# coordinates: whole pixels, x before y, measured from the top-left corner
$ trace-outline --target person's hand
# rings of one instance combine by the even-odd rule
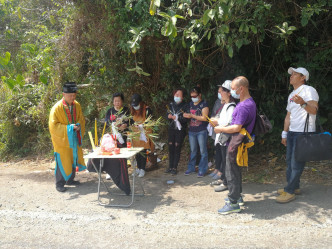
[[[79,131],[80,130],[80,126],[74,125],[74,129],[75,131]]]
[[[127,128],[127,124],[122,124],[121,126],[120,124],[119,130],[125,130]]]
[[[287,138],[282,138],[281,143],[285,146],[287,146]]]
[[[186,118],[192,118],[192,114],[190,113],[185,113],[182,115]]]
[[[218,126],[218,119],[214,118],[211,118],[210,121],[214,126]]]
[[[173,116],[170,114],[168,114],[168,119],[173,119]]]
[[[297,95],[294,95],[292,99],[293,99],[293,100],[296,104],[300,104],[301,105],[305,103],[305,100],[304,102],[303,98],[296,94]]]

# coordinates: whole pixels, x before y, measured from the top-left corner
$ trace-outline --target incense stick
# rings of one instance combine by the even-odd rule
[[[105,121],[103,130],[102,134],[101,139],[103,138],[106,126],[107,121],[106,123]]]
[[[204,116],[213,127],[215,127],[215,125],[214,124],[208,116],[204,115]]]
[[[90,142],[92,146],[92,149],[95,150],[95,148],[96,148],[94,143],[93,140],[92,134],[89,130],[88,135],[89,133]]]

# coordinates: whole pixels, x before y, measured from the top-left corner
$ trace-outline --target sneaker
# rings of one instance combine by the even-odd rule
[[[211,178],[215,176],[216,174],[218,174],[213,172],[209,174],[209,178],[210,176]]]
[[[244,201],[242,196],[237,200],[237,204],[240,206],[244,206]],[[229,198],[228,197],[224,199],[225,201],[225,203],[230,203]]]
[[[216,192],[220,192],[224,191],[228,189],[227,185],[221,184],[220,185],[214,188],[215,193]]]
[[[186,171],[185,171],[184,175],[188,176],[189,175],[195,173],[194,171],[188,170]]]
[[[171,169],[169,168],[167,168],[164,173],[168,174],[171,173]]]
[[[285,192],[284,191],[281,195],[276,198],[276,202],[281,203],[287,203],[295,199],[295,194],[292,194]]]
[[[197,175],[198,178],[200,178],[204,177],[205,174],[201,172],[200,171]]]
[[[170,175],[176,175],[177,174],[177,170],[176,169],[172,169],[170,173],[172,174]]]
[[[57,186],[56,189],[58,192],[64,192],[68,189],[63,186]]]
[[[299,189],[295,189],[294,194],[296,195],[300,195],[301,194],[301,190]],[[278,195],[280,195],[285,192],[284,189],[278,189],[277,192]]]
[[[145,176],[145,170],[141,169],[140,170],[138,176],[139,177],[141,178]]]
[[[220,214],[227,215],[225,214],[235,213],[239,213],[241,210],[239,204],[233,204],[229,202],[226,202],[223,208],[219,209],[218,212]]]
[[[219,185],[223,183],[224,182],[220,179],[215,181],[214,181],[210,183],[211,186],[215,185]]]
[[[106,174],[106,180],[110,180],[111,178],[112,177],[108,174]]]
[[[217,173],[216,175],[211,178],[214,180],[216,180],[221,179],[221,175]]]

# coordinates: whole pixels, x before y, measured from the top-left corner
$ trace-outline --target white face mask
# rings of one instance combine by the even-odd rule
[[[222,97],[220,93],[218,93],[218,99],[221,100],[222,100]]]
[[[231,90],[231,94],[233,98],[238,99],[240,99],[240,94],[238,94],[236,93],[239,88],[236,90]]]
[[[195,98],[191,98],[192,102],[195,103],[199,101],[199,98],[197,97]]]
[[[136,110],[139,110],[140,109],[140,105],[136,106],[134,106],[132,107]]]
[[[183,100],[179,97],[174,96],[174,100],[177,104],[181,102]]]

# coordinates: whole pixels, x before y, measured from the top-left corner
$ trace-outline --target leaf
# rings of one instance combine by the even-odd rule
[[[308,18],[306,17],[302,17],[301,20],[301,24],[303,27],[307,25],[308,23]]]
[[[210,9],[208,12],[208,15],[211,20],[213,20],[216,12],[214,9]]]
[[[18,85],[23,86],[25,84],[24,77],[20,74],[19,73],[16,77],[16,84],[20,84]]]
[[[191,18],[192,14],[192,10],[190,8],[188,11],[188,14]]]
[[[231,59],[233,56],[233,49],[230,45],[230,47],[228,47],[228,54]]]
[[[166,23],[165,36],[170,36],[173,32],[173,27],[174,27],[171,21],[169,21]]]
[[[47,85],[48,80],[47,76],[43,75],[39,75],[41,76],[39,77],[41,82],[46,85]]]
[[[238,40],[235,42],[235,43],[238,49],[240,49],[242,47],[243,43],[242,39]]]
[[[255,26],[251,25],[250,28],[254,34],[257,34],[257,28]]]
[[[241,23],[240,27],[239,28],[239,32],[242,32],[244,29],[244,23]]]
[[[220,42],[220,36],[218,35],[216,35],[216,43],[219,47],[221,43]]]
[[[193,56],[195,52],[195,44],[192,44],[190,48],[190,51]]]
[[[159,12],[158,15],[163,17],[167,19],[170,19],[172,17],[167,14],[168,13],[163,12]]]
[[[0,64],[3,66],[5,66],[9,63],[11,55],[9,52],[6,52],[5,55],[5,57],[0,57]]]
[[[22,7],[18,7],[17,10],[17,14],[20,20],[22,19],[21,8]]]
[[[50,21],[53,26],[56,22],[56,21],[53,15],[50,15]]]
[[[212,30],[210,30],[208,34],[208,37],[207,37],[209,41],[211,37]]]
[[[6,79],[8,80],[4,81],[10,89],[13,89],[15,87],[16,83],[16,81],[12,79]]]
[[[183,35],[182,37],[182,44],[183,48],[186,48],[187,47],[186,44],[185,40],[183,39],[185,39]]]
[[[180,15],[174,15],[174,17],[182,19],[184,19],[186,18]]]
[[[209,22],[210,18],[208,13],[209,11],[209,9],[205,11],[202,18],[203,20],[203,24],[205,25]]]
[[[229,32],[229,26],[227,25],[223,25],[220,27],[223,33],[228,34]]]
[[[149,11],[150,15],[152,15],[153,16],[156,12],[157,6],[155,4],[155,0],[151,0],[150,5]]]
[[[177,20],[178,19],[174,16],[171,17],[172,23],[175,27]]]

